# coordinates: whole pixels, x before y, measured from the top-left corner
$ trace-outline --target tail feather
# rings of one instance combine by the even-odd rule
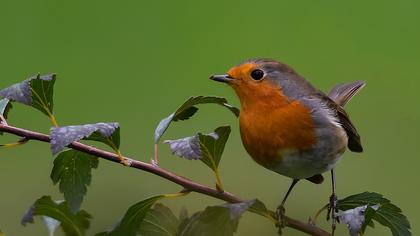
[[[328,95],[331,99],[339,105],[343,107],[350,101],[353,96],[365,86],[365,82],[363,81],[357,81],[352,83],[346,84],[342,84],[338,85],[331,90]]]

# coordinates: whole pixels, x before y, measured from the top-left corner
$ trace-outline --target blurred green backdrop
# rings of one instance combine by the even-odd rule
[[[230,88],[208,80],[209,75],[222,72],[243,60],[255,57],[271,57],[287,63],[324,91],[338,83],[356,80],[367,80],[367,87],[348,105],[348,111],[363,137],[365,152],[361,154],[346,153],[337,170],[339,197],[370,190],[382,193],[402,208],[411,221],[414,235],[420,234],[416,222],[420,222],[418,171],[420,160],[417,152],[420,115],[417,92],[420,84],[420,2],[413,0],[391,1],[380,0],[366,1],[280,1],[276,0],[248,1],[98,1],[55,1],[51,0],[25,1],[2,0],[0,4],[0,59],[1,71],[0,88],[20,81],[33,74],[54,72],[58,74],[55,93],[55,112],[61,125],[114,121],[120,122],[122,129],[122,151],[126,154],[147,162],[152,155],[153,132],[156,124],[191,95],[211,95],[226,96],[233,104],[240,105]],[[33,201],[43,195],[51,195],[56,199],[63,198],[49,178],[53,160],[47,144],[31,142],[21,148],[0,149],[0,228],[8,235],[46,235],[47,231],[38,218],[35,225],[20,226],[20,218]],[[240,142],[237,120],[227,111],[216,106],[202,106],[198,115],[189,121],[172,125],[165,138],[176,138],[190,135],[197,131],[208,132],[222,124],[232,124],[233,131],[222,161],[222,175],[226,189],[245,198],[259,198],[272,208],[276,206],[288,187],[289,179],[268,171],[258,166],[247,155]],[[152,194],[177,192],[180,187],[149,174],[101,161],[99,170],[94,170],[94,178],[82,207],[94,215],[89,235],[111,227],[132,204]],[[327,201],[330,191],[329,180],[319,186],[308,183],[299,183],[287,205],[288,214],[305,221]],[[170,155],[167,146],[161,144],[161,165],[185,176],[212,185],[212,174],[202,163],[183,160]],[[16,104],[10,116],[10,123],[27,128],[48,132],[50,122],[41,113]],[[276,235],[276,231],[268,221],[252,214],[246,214],[240,224],[238,235]],[[182,205],[193,211],[222,202],[196,194],[192,194],[185,198],[163,201],[177,213]],[[376,230],[369,230],[367,235],[389,235],[389,231],[378,225]],[[1,143],[15,141],[15,136],[1,136]],[[285,235],[303,235],[291,229],[286,229]],[[345,235],[345,227],[340,224],[340,235]],[[326,222],[320,225],[328,228]]]

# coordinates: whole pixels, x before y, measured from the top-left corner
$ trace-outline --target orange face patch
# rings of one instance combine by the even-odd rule
[[[228,75],[229,75],[233,78],[240,80],[244,80],[248,78],[251,71],[257,68],[257,65],[254,63],[244,63],[242,64],[241,64],[232,68],[228,71]]]
[[[274,106],[274,107],[287,105],[289,103],[287,98],[282,92],[280,87],[275,84],[271,82],[266,78],[257,81],[251,78],[250,74],[254,70],[259,68],[257,64],[253,63],[245,63],[238,66],[232,68],[228,71],[228,75],[234,79],[228,84],[234,89],[240,100],[242,108],[242,110],[252,109],[252,107],[259,107],[266,106],[270,107]]]

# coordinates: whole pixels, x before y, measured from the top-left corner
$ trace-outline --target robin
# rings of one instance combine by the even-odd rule
[[[334,168],[348,146],[349,151],[358,152],[363,151],[359,134],[343,107],[365,84],[362,80],[353,83],[338,85],[327,95],[313,86],[289,66],[271,59],[252,59],[231,68],[225,75],[212,75],[210,79],[227,84],[234,89],[241,103],[240,124],[240,131],[243,144],[250,156],[261,166],[285,176],[292,178],[292,182],[277,211],[279,221],[284,213],[284,205],[288,196],[297,182],[303,178],[319,185],[324,180],[322,173],[331,171],[332,181],[332,192],[329,210],[333,219],[333,230],[334,232],[336,219],[335,214],[337,201]]]

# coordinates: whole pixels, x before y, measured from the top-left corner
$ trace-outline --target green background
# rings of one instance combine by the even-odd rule
[[[20,81],[33,74],[54,72],[58,74],[55,93],[55,113],[60,125],[118,121],[122,128],[122,153],[147,162],[153,154],[153,134],[156,124],[191,95],[215,95],[227,97],[232,104],[240,105],[229,87],[208,80],[209,75],[222,73],[243,60],[256,57],[270,57],[290,64],[302,75],[324,91],[339,83],[360,80],[367,80],[367,87],[348,105],[347,109],[362,136],[365,149],[363,154],[346,153],[337,168],[338,192],[341,197],[368,190],[382,193],[402,208],[411,221],[414,235],[420,234],[416,223],[420,221],[418,198],[420,200],[418,139],[420,115],[417,92],[420,84],[420,2],[414,0],[392,1],[314,1],[310,0],[292,1],[152,1],[22,1],[2,0],[0,4],[0,89]],[[0,149],[0,228],[8,235],[46,235],[46,230],[38,217],[35,224],[24,227],[19,224],[22,215],[34,200],[44,195],[51,195],[56,199],[62,199],[57,186],[53,186],[49,176],[53,160],[47,144],[31,142],[24,146],[11,149]],[[226,110],[214,105],[202,105],[199,114],[188,122],[177,123],[172,126],[164,138],[177,138],[190,135],[197,131],[208,132],[219,125],[232,124],[232,134],[221,163],[222,176],[226,189],[246,199],[259,198],[272,208],[279,203],[289,184],[289,179],[263,169],[253,162],[242,147],[238,130],[238,121]],[[153,175],[100,160],[100,169],[93,171],[93,180],[82,207],[94,215],[88,235],[111,227],[123,214],[129,206],[151,195],[179,191],[179,187]],[[305,182],[298,184],[286,206],[289,215],[305,221],[325,203],[330,195],[329,180],[320,186]],[[184,160],[171,156],[167,146],[161,145],[161,165],[180,174],[209,185],[213,185],[212,174],[202,163]],[[47,118],[38,111],[16,104],[10,116],[10,124],[48,133],[50,124]],[[242,218],[237,235],[275,235],[275,228],[264,218],[248,213]],[[192,212],[221,201],[196,194],[192,194],[185,198],[163,201],[177,212],[184,205]],[[368,230],[367,235],[389,235],[389,231],[378,225],[376,230]],[[16,141],[15,136],[0,136],[1,143]],[[302,235],[302,233],[287,228],[284,235]],[[345,226],[339,225],[339,235],[345,235]],[[329,228],[323,216],[319,225]]]

